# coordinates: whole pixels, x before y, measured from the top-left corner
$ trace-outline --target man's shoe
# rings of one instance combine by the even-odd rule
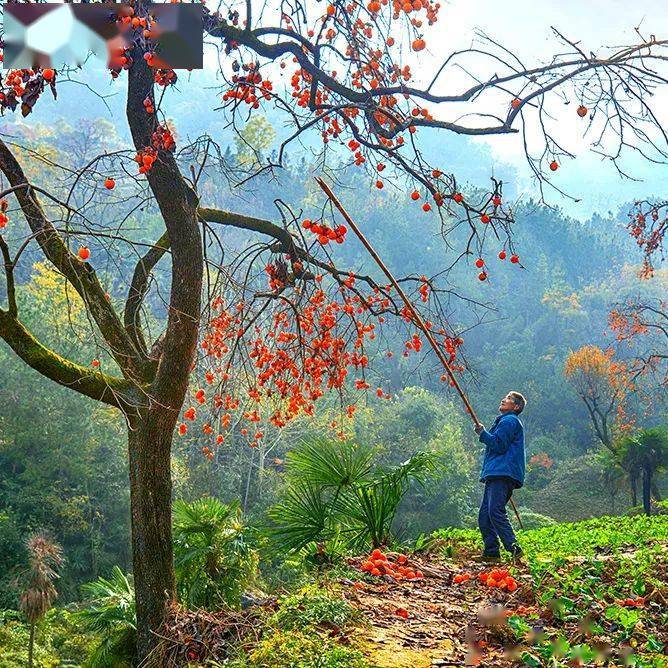
[[[511,558],[514,565],[522,565],[524,562],[523,558],[524,554],[522,549],[518,546],[514,546],[516,547],[511,551]]]
[[[479,563],[489,563],[487,564],[496,563],[500,563],[501,559],[500,555],[489,555],[484,554],[473,557],[472,560]]]

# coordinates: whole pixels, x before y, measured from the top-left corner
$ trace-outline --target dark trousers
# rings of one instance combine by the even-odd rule
[[[506,505],[510,499],[515,486],[514,481],[508,478],[486,480],[484,493],[479,512],[478,521],[484,544],[484,555],[496,557],[500,555],[499,539],[507,551],[514,552],[519,548],[512,526],[509,521],[506,509]]]

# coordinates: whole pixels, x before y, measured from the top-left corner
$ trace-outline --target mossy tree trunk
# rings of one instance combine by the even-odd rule
[[[136,596],[139,659],[147,658],[156,642],[155,632],[164,620],[166,607],[175,594],[171,526],[171,483],[170,460],[173,432],[185,398],[197,342],[201,304],[203,257],[197,196],[181,174],[173,155],[162,150],[147,179],[165,225],[164,235],[138,260],[129,288],[123,318],[116,311],[90,263],[81,261],[69,248],[64,237],[48,219],[36,192],[9,147],[0,140],[0,168],[12,187],[25,218],[44,255],[80,295],[90,317],[120,370],[119,377],[64,359],[37,340],[20,319],[17,303],[13,261],[6,243],[0,235],[0,245],[7,284],[8,309],[0,309],[0,336],[25,363],[55,382],[119,409],[125,416],[129,430],[128,447],[130,478],[133,565]],[[128,75],[127,117],[137,151],[149,146],[157,123],[156,116],[147,113],[142,101],[153,96],[154,75],[139,53]],[[140,319],[140,311],[150,283],[151,270],[168,253],[171,260],[171,290],[165,331],[151,347],[147,344]]]

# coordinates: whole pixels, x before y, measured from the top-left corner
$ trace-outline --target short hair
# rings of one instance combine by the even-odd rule
[[[518,414],[522,413],[526,405],[526,400],[524,396],[520,393],[516,391],[511,391],[507,394],[513,401],[516,407],[515,413]]]

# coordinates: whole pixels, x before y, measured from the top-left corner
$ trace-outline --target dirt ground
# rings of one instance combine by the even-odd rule
[[[411,558],[411,564],[423,571],[425,579],[395,582],[385,575],[372,583],[355,584],[344,580],[346,598],[361,611],[366,622],[359,632],[370,662],[378,668],[427,668],[441,666],[457,666],[478,665],[500,667],[515,665],[512,650],[505,649],[512,642],[513,634],[505,623],[506,611],[528,603],[531,596],[527,588],[522,586],[513,593],[491,590],[485,591],[471,583],[464,585],[455,585],[452,578],[459,573],[468,572],[474,576],[486,568],[482,564],[468,565],[465,571],[453,565]],[[351,560],[351,564],[357,566],[361,560]]]

